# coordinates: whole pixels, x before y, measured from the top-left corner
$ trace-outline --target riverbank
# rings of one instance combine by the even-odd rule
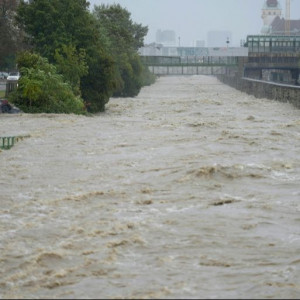
[[[295,85],[291,85],[273,82],[240,77],[239,72],[234,76],[226,74],[217,76],[220,81],[236,89],[258,98],[266,98],[272,100],[289,103],[293,104],[296,108],[300,108],[300,86]]]

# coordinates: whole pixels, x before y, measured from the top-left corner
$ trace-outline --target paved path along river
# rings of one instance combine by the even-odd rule
[[[300,111],[289,104],[251,97],[222,84],[214,77],[193,76],[189,77],[161,77],[154,85],[144,88],[138,97],[131,99],[111,99],[105,113],[91,117],[68,115],[0,115],[0,136],[31,135],[10,149],[0,153],[0,198],[0,297],[7,298],[299,298],[300,292]]]

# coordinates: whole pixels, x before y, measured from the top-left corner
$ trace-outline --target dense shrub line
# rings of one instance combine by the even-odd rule
[[[15,7],[15,13],[10,15],[15,20],[14,28],[18,28],[18,37],[23,40],[18,44],[16,63],[21,73],[18,90],[11,94],[10,100],[25,112],[70,113],[98,112],[105,110],[105,105],[112,96],[123,97],[134,97],[139,93],[142,86],[152,84],[155,79],[148,69],[142,63],[137,51],[143,44],[148,28],[132,21],[130,13],[124,8],[117,4],[95,6],[91,13],[89,9],[89,3],[85,0],[34,0],[29,2],[21,0],[19,5]]]

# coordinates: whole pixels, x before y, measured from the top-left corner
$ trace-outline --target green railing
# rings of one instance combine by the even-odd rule
[[[0,137],[0,149],[8,150],[12,148],[15,144],[17,142],[23,139],[30,136],[12,136],[10,137]]]
[[[171,56],[140,56],[142,63],[148,66],[172,66],[176,67],[187,66],[193,66],[197,67],[206,66],[233,66],[237,65],[239,61],[239,57],[233,56],[225,56],[223,57],[219,56],[213,57],[215,56],[191,56],[187,57]]]

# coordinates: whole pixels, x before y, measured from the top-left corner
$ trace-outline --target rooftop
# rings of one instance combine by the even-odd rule
[[[265,1],[263,8],[264,9],[281,9],[281,7],[280,3],[276,0],[269,0]]]
[[[284,33],[285,31],[285,19],[278,16],[274,19],[274,20],[271,25],[273,34]],[[290,31],[291,35],[300,35],[300,20],[290,20]]]

